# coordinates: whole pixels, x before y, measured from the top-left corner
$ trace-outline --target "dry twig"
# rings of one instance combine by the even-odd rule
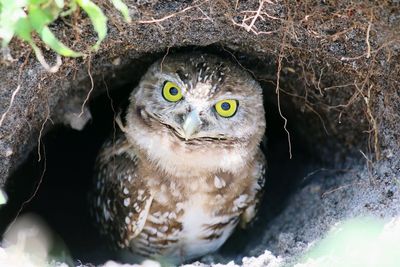
[[[0,119],[0,127],[1,127],[3,123],[5,118],[9,112],[13,104],[15,97],[19,91],[21,87],[21,85],[18,85],[16,89],[13,91],[8,108],[7,109],[2,115]]]
[[[206,0],[201,2],[198,4],[194,4],[196,5],[189,6],[179,11],[165,16],[159,19],[156,19],[152,18],[148,20],[140,20],[136,22],[138,23],[144,24],[159,23],[174,17],[178,15],[186,12],[192,9],[198,8],[204,4],[205,3],[210,1],[208,0]],[[203,14],[205,13],[201,10],[201,11]],[[207,18],[208,19],[209,19],[208,15]]]
[[[4,234],[5,236],[9,230],[12,229],[13,224],[14,224],[26,205],[33,200],[34,197],[36,196],[39,189],[43,181],[43,179],[47,169],[47,163],[46,156],[44,158],[43,166],[43,170],[38,182],[33,192],[29,198],[22,203],[13,220],[9,225],[7,229]],[[45,153],[45,149],[44,145],[42,146],[44,155],[47,155]]]
[[[280,77],[282,66],[283,55],[285,46],[286,35],[286,31],[285,31],[283,36],[282,41],[280,52],[278,58],[278,64],[276,76],[276,87],[275,91],[277,96],[278,110],[280,116],[284,121],[284,129],[287,134],[289,150],[289,157],[291,160],[292,156],[292,152],[291,137],[290,133],[287,128],[287,124],[288,122],[287,118],[283,115],[281,108],[280,99]]]
[[[380,160],[379,138],[378,133],[379,133],[378,128],[378,124],[376,119],[374,115],[373,114],[371,104],[371,90],[373,87],[373,85],[368,86],[367,95],[365,95],[362,91],[363,87],[361,88],[360,89],[356,83],[355,86],[358,91],[363,97],[364,101],[366,105],[366,111],[369,118],[370,123],[372,127],[374,144],[374,149],[376,160]],[[365,82],[363,85],[364,86]]]
[[[274,4],[272,1],[268,0],[260,0],[260,3],[258,9],[254,11],[241,11],[243,12],[240,12],[245,14],[243,19],[241,23],[237,23],[233,18],[232,20],[233,24],[240,27],[244,28],[247,32],[251,32],[257,35],[264,34],[271,34],[277,32],[277,30],[269,31],[259,31],[255,25],[256,21],[259,20],[265,21],[265,20],[264,16],[270,19],[277,20],[279,20],[279,18],[262,11],[265,3]]]

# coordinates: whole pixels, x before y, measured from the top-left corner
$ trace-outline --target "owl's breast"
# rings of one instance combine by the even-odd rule
[[[181,260],[183,259],[188,260],[216,251],[226,240],[229,237],[239,221],[239,213],[235,212],[231,209],[221,213],[221,207],[209,194],[201,193],[195,193],[183,201],[176,202],[172,201],[173,205],[170,205],[168,214],[174,216],[163,216],[164,212],[160,213],[160,204],[166,200],[163,194],[154,197],[155,205],[150,211],[147,225],[144,227],[145,233],[147,228],[162,229],[156,225],[163,221],[163,225],[174,226],[179,225],[179,227],[166,231],[167,235],[158,234],[160,244],[163,240],[175,240],[156,253]],[[164,206],[161,209],[165,210],[169,208]],[[209,205],[213,203],[216,205]]]
[[[206,195],[198,194],[191,197],[183,206],[183,215],[180,219],[182,224],[181,241],[183,245],[186,257],[194,258],[217,250],[226,240],[231,234],[238,222],[238,214],[231,213],[223,214],[217,214],[214,210],[210,210],[210,201],[214,201]]]

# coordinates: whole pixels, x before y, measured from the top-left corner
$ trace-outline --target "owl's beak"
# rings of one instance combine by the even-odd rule
[[[201,124],[202,123],[197,110],[193,110],[187,115],[182,127],[183,127],[186,141],[187,140],[196,132]]]

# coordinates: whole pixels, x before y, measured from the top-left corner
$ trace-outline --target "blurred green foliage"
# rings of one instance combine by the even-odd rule
[[[395,219],[388,221],[382,219],[368,218],[357,218],[346,221],[339,224],[332,229],[325,238],[313,246],[303,259],[301,264],[294,265],[297,267],[389,267],[396,267],[400,266],[400,219]]]
[[[1,48],[6,48],[14,36],[28,43],[33,49],[37,57],[41,55],[41,52],[37,45],[31,36],[35,31],[44,43],[58,54],[67,57],[79,57],[84,55],[84,53],[75,51],[63,44],[50,30],[49,25],[61,16],[66,16],[74,12],[77,8],[81,8],[87,14],[90,19],[94,29],[97,33],[98,39],[92,48],[96,51],[107,34],[107,18],[99,6],[89,0],[71,0],[67,2],[63,0],[0,0],[0,32]],[[129,12],[127,6],[120,0],[111,0],[114,7],[120,11],[126,21],[130,22]]]

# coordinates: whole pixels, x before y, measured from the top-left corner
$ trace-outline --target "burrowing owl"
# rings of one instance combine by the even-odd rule
[[[105,143],[98,157],[93,194],[91,198],[92,210],[102,233],[116,246],[148,257],[163,256],[173,260],[189,260],[216,250],[224,243],[238,224],[245,225],[253,219],[261,196],[264,183],[265,160],[259,146],[265,130],[265,124],[262,91],[258,83],[247,73],[232,63],[215,56],[195,54],[177,54],[156,62],[149,69],[131,95],[126,117],[126,125],[122,127],[123,133],[118,137]]]

